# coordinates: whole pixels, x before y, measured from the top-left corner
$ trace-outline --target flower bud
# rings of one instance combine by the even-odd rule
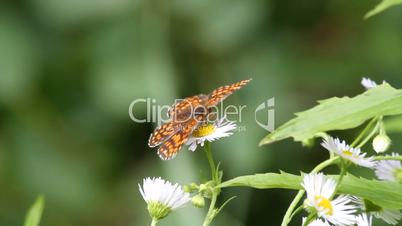
[[[190,193],[198,190],[198,185],[195,183],[190,183],[192,184],[184,185],[183,187],[183,191],[187,193]]]
[[[379,134],[374,138],[372,143],[373,147],[374,150],[378,153],[382,153],[386,151],[389,147],[391,143],[391,141],[389,137],[385,134]]]
[[[189,185],[184,185],[182,188],[184,192],[189,193],[193,192],[192,191],[191,186]]]
[[[203,196],[199,194],[195,196],[191,199],[193,205],[198,208],[203,208],[205,205],[205,201]]]
[[[200,184],[199,187],[199,193],[203,195],[204,197],[209,199],[210,198],[212,197],[213,183],[214,182],[210,181],[204,184]]]
[[[201,184],[199,187],[199,191],[202,192],[208,191],[207,190],[208,188],[206,184]]]

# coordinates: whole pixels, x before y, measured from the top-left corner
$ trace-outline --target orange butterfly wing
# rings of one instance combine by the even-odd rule
[[[238,90],[252,80],[250,79],[246,79],[248,80],[243,80],[236,83],[230,85],[222,86],[212,91],[213,92],[209,94],[208,98],[209,98],[206,104],[207,107],[211,107],[216,105],[217,104],[222,101],[230,95],[235,91]]]
[[[189,137],[192,132],[203,119],[204,116],[198,116],[196,117],[191,119],[187,122],[182,124],[182,129],[172,136],[159,147],[158,152],[159,157],[164,160],[169,160],[175,157],[176,155],[180,150],[183,144],[187,141]]]
[[[184,118],[183,114],[192,113],[196,107],[201,106],[204,104],[208,97],[203,94],[199,94],[201,95],[197,95],[190,97],[188,97],[182,100],[175,104],[169,109],[168,114],[169,118],[174,119]]]
[[[149,147],[154,147],[159,145],[170,138],[171,137],[180,130],[180,125],[172,121],[171,121],[156,128],[152,134],[151,134],[149,139],[148,142]]]
[[[150,136],[148,143],[149,147],[154,147],[159,145],[170,138],[175,134],[180,131],[182,126],[181,123],[185,123],[193,117],[194,111],[197,107],[202,106],[205,102],[208,96],[204,95],[197,95],[190,97],[186,98],[172,106],[173,107],[169,109],[168,114],[171,119],[171,121],[164,124],[155,129],[153,133]]]

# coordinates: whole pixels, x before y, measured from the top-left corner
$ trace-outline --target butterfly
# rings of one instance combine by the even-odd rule
[[[159,146],[158,154],[162,160],[169,160],[174,158],[194,130],[207,119],[212,107],[216,105],[232,94],[234,91],[238,90],[252,80],[248,79],[234,83],[230,85],[222,86],[214,90],[209,95],[201,94],[189,97],[188,97],[173,105],[168,111],[169,121],[156,128],[148,140],[148,147],[154,147]]]

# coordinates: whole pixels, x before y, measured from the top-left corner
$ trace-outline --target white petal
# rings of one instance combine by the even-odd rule
[[[320,219],[315,219],[315,220],[308,224],[308,226],[330,226],[330,225],[327,221],[323,221]],[[302,222],[303,226],[306,220],[306,218],[303,218]]]
[[[368,215],[364,213],[362,214],[361,214],[357,216],[356,217],[356,222],[357,226],[371,226],[372,224],[372,217],[370,216],[366,216]]]
[[[361,83],[361,85],[367,89],[369,89],[373,88],[377,86],[376,82],[375,82],[369,78],[367,78],[363,77]]]
[[[393,225],[397,225],[398,223],[398,221],[400,221],[402,217],[400,211],[398,210],[394,210],[384,209],[384,210],[377,212],[374,213],[374,216],[383,220],[387,223]]]
[[[400,161],[396,160],[380,160],[382,161],[377,161],[377,163],[375,167],[375,173],[377,177],[381,180],[393,181],[397,181],[397,179],[395,176],[395,171],[398,170],[402,169],[402,165]],[[398,156],[398,154],[397,153],[393,153],[392,156]]]
[[[190,201],[190,197],[189,193],[185,193],[182,189],[180,185],[171,183],[162,179],[160,178],[144,178],[142,189],[139,184],[139,189],[142,196],[147,203],[152,202],[157,202],[165,205],[169,207],[173,210],[178,208]]]

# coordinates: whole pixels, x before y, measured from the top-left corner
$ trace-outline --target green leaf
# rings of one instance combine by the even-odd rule
[[[398,117],[393,117],[385,119],[384,121],[384,125],[387,133],[402,133],[402,116],[396,116]]]
[[[385,10],[393,6],[397,5],[402,4],[402,0],[383,0],[382,2],[378,4],[375,8],[366,13],[364,17],[366,19],[384,11]]]
[[[223,182],[219,187],[250,187],[260,189],[270,189],[274,188],[293,189],[297,189],[297,190],[301,189],[301,176],[286,173],[282,171],[280,174],[276,173],[269,173],[250,175],[244,176],[240,176],[230,180]]]
[[[402,90],[393,88],[388,84],[383,84],[354,97],[343,97],[341,98],[335,97],[319,101],[319,104],[312,108],[303,112],[296,113],[297,117],[289,121],[261,140],[260,145],[272,143],[286,138],[293,137],[295,141],[299,141],[303,142],[315,137],[319,133],[334,130],[342,130],[357,127],[369,119],[378,116],[395,115],[402,114]]]
[[[339,187],[339,193],[349,194],[363,198],[369,200],[375,204],[384,208],[395,209],[402,209],[402,184],[394,182],[382,181],[374,180],[370,180],[363,178],[359,178],[349,174],[343,180]]]
[[[354,195],[371,201],[373,203],[384,208],[393,209],[402,209],[402,185],[394,182],[389,182],[373,180],[369,180],[364,178],[358,178],[349,174],[344,177],[338,189],[338,193]],[[260,189],[270,189],[277,188],[297,190],[303,189],[301,186],[302,176],[295,175],[282,172],[280,174],[274,173],[257,174],[237,177],[222,183],[219,187],[232,187],[236,186],[249,187]],[[337,176],[332,176],[336,179]]]
[[[35,202],[31,207],[28,212],[26,216],[24,226],[38,226],[40,222],[42,214],[44,207],[44,198],[42,195],[38,197]]]

